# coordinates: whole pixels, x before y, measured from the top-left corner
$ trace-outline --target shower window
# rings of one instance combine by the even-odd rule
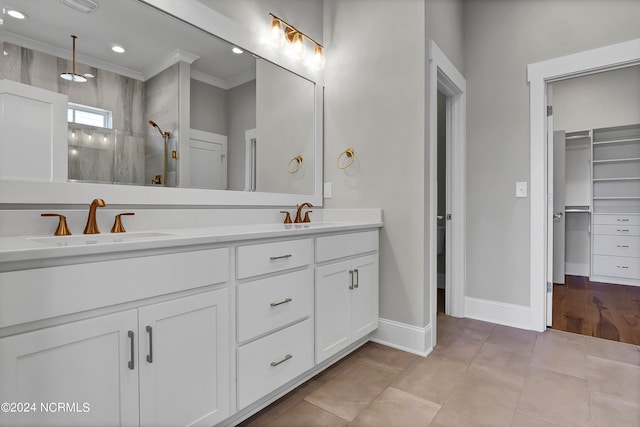
[[[112,113],[111,111],[89,106],[82,105],[80,104],[68,103],[68,122],[96,127],[112,129]]]

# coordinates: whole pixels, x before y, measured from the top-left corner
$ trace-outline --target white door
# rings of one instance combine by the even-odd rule
[[[555,131],[553,135],[553,283],[564,284],[565,266],[565,167],[566,163],[565,158],[566,153],[565,148],[565,131]]]
[[[139,424],[138,412],[138,367],[136,362],[137,346],[137,318],[136,309],[123,312],[43,329],[0,339],[0,402],[33,403],[37,406],[30,412],[15,413],[0,411],[0,426],[135,426]],[[57,406],[58,402],[68,405],[61,408]]]
[[[352,261],[353,286],[354,288],[351,292],[351,308],[352,312],[351,317],[351,342],[358,340],[379,327],[378,326],[378,259],[377,254],[356,259]]]
[[[192,129],[190,133],[189,150],[190,188],[214,189],[223,190],[227,188],[227,137],[223,135],[200,131]]]
[[[316,292],[315,296],[316,336],[316,363],[323,361],[347,346],[350,342],[351,318],[351,294],[352,290],[351,275],[351,261],[345,261],[316,268]]]
[[[175,426],[212,426],[229,416],[229,361],[227,289],[214,291],[157,304],[139,309],[140,350],[139,354],[140,376],[140,423],[144,426],[168,425]]]

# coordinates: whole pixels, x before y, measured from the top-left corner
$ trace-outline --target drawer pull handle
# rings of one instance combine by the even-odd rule
[[[354,274],[354,288],[358,288],[359,286],[359,273],[358,269],[355,269],[353,270]]]
[[[149,353],[146,357],[147,362],[149,363],[153,363],[153,354],[152,335],[152,327],[150,326],[146,326],[146,332],[148,333],[149,337]]]
[[[271,307],[275,307],[283,304],[291,302],[292,300],[291,298],[287,298],[284,300],[279,302],[271,303],[270,304]]]
[[[270,259],[272,261],[282,259],[286,259],[292,257],[292,254],[284,254],[286,255],[278,256],[271,256]]]
[[[290,354],[288,354],[281,360],[276,362],[272,362],[269,364],[273,367],[277,366],[293,358],[294,357]]]
[[[130,370],[134,370],[134,332],[130,330],[128,332],[128,336],[130,340],[130,360],[128,363],[128,367]]]
[[[349,270],[350,279],[350,283],[349,288],[350,290],[354,289],[354,272],[353,270]]]
[[[629,245],[617,245],[618,248],[629,248]]]
[[[630,220],[627,218],[617,218],[617,221],[620,222],[627,222]]]
[[[628,269],[629,267],[630,266],[622,265],[623,266],[619,265],[618,264],[617,268],[624,269]]]
[[[629,232],[629,229],[617,229],[617,232]]]

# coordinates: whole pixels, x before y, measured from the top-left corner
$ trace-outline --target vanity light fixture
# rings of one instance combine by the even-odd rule
[[[76,43],[77,35],[71,35],[73,47],[72,54],[72,71],[60,74],[60,77],[65,80],[73,82],[86,82],[87,78],[83,75],[76,73]]]
[[[279,47],[283,45],[285,40],[289,43],[289,53],[296,59],[303,59],[306,54],[306,47],[304,41],[305,39],[311,42],[314,46],[314,54],[310,63],[315,67],[319,69],[323,69],[325,64],[324,53],[324,46],[282,19],[271,13],[268,14],[272,17],[271,26],[271,35],[274,46]]]

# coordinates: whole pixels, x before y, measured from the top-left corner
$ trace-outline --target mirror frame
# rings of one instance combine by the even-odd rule
[[[235,206],[286,206],[309,202],[318,207],[323,205],[322,189],[323,181],[323,72],[307,70],[301,65],[278,55],[278,52],[260,43],[260,34],[241,25],[196,0],[137,0],[148,4],[172,16],[251,52],[258,56],[305,78],[315,83],[314,175],[313,194],[297,194],[194,189],[186,188],[134,186],[124,185],[59,182],[11,181],[0,181],[0,205],[54,204],[58,205],[75,204],[85,205],[98,196],[104,199],[111,205],[199,206],[208,207]],[[268,25],[268,20],[265,16],[265,29]]]

